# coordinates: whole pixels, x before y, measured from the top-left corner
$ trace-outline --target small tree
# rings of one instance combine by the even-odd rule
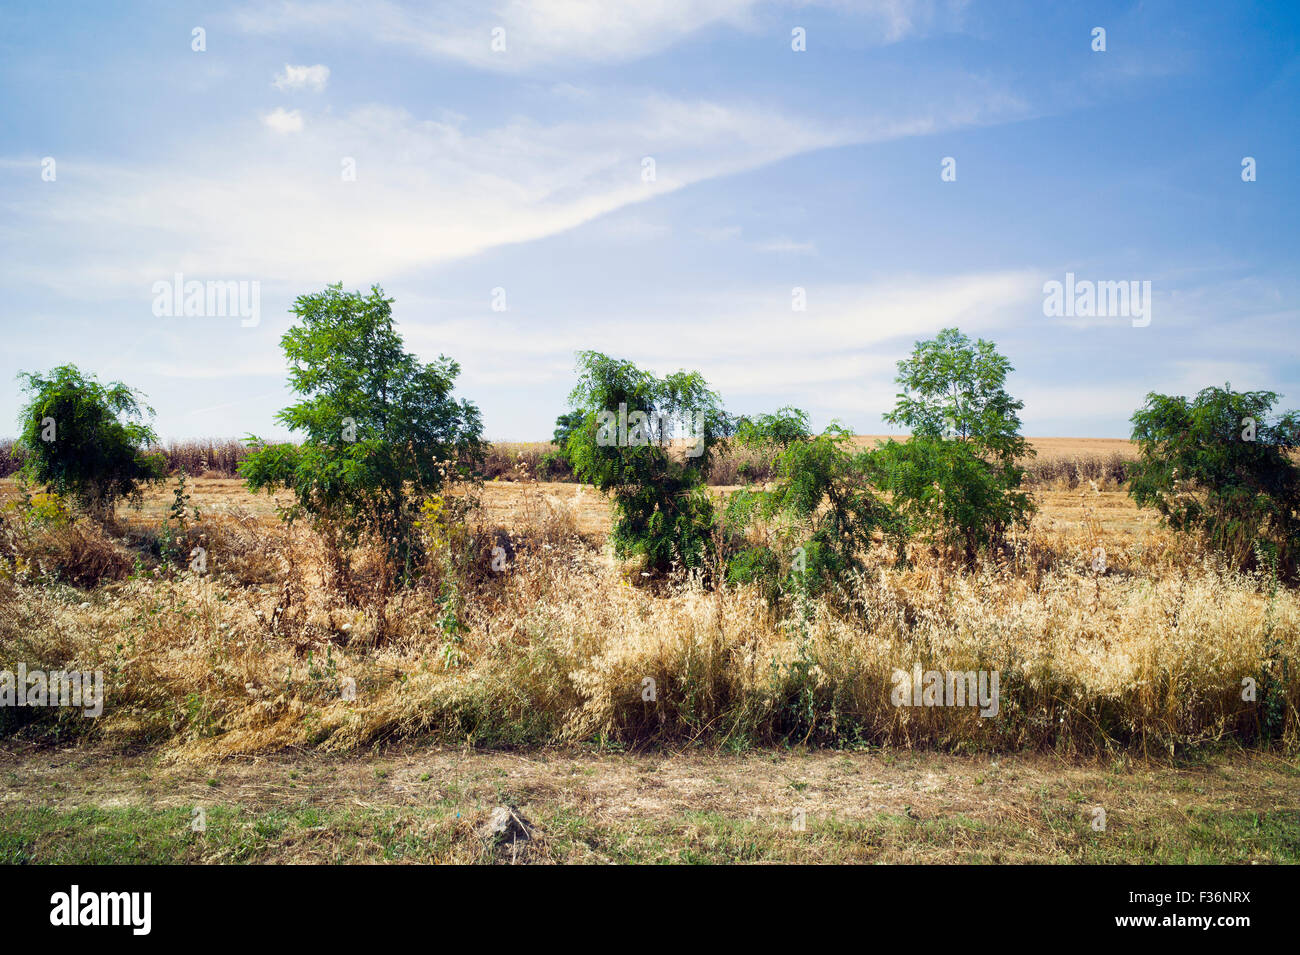
[[[1132,419],[1132,440],[1139,445],[1140,459],[1130,470],[1129,493],[1139,506],[1156,508],[1174,531],[1198,535],[1210,547],[1226,555],[1233,565],[1243,569],[1253,564],[1257,547],[1287,575],[1295,574],[1300,553],[1300,471],[1292,457],[1300,444],[1300,415],[1292,411],[1269,423],[1270,412],[1279,395],[1269,391],[1235,392],[1229,386],[1204,388],[1194,399],[1151,393]]]
[[[546,479],[554,480],[572,474],[573,466],[568,456],[568,437],[583,424],[584,417],[581,411],[568,411],[557,416],[551,442],[555,448],[542,454],[539,463],[539,474]]]
[[[162,482],[167,470],[162,454],[147,453],[146,448],[157,443],[157,435],[143,420],[154,412],[141,402],[143,396],[117,381],[104,386],[69,363],[46,373],[21,373],[22,389],[30,398],[20,413],[20,446],[26,457],[21,471],[25,477],[75,501],[99,522],[112,521],[117,500],[124,499],[138,507],[142,500],[142,484]]]
[[[591,350],[578,353],[579,380],[570,396],[570,404],[582,417],[582,425],[570,430],[566,449],[578,477],[613,495],[616,518],[611,536],[618,556],[640,555],[651,571],[664,571],[675,562],[687,568],[699,568],[709,552],[714,513],[703,481],[716,442],[729,432],[730,424],[718,398],[699,373],[680,371],[660,379],[627,362]]]
[[[732,495],[727,512],[732,527],[745,527],[759,517],[772,528],[772,547],[752,548],[737,553],[730,563],[727,576],[731,582],[763,582],[773,597],[778,577],[783,577],[785,588],[794,587],[805,593],[820,593],[848,571],[862,567],[859,555],[869,548],[876,530],[896,535],[902,530],[896,513],[871,490],[865,454],[852,452],[852,433],[836,423],[814,436],[803,411],[786,407],[776,413],[740,421],[736,441],[744,447],[773,453],[775,486],[768,490],[743,489]]]
[[[566,448],[569,436],[582,425],[585,419],[582,412],[574,410],[563,413],[557,416],[551,442],[562,450]]]
[[[404,577],[418,558],[415,528],[422,498],[441,489],[447,481],[470,478],[479,469],[484,451],[479,410],[472,403],[451,397],[459,365],[445,356],[425,365],[405,351],[391,314],[392,301],[375,285],[367,296],[334,285],[317,294],[299,296],[292,310],[301,322],[284,333],[281,343],[289,362],[290,386],[305,398],[277,414],[278,420],[305,437],[300,445],[266,445],[251,436],[250,442],[261,447],[239,466],[251,490],[291,487],[298,499],[288,518],[305,511],[337,547],[346,550],[367,534],[382,542]]]
[[[883,419],[908,428],[912,436],[908,443],[888,442],[870,459],[878,484],[891,492],[893,501],[914,530],[944,545],[961,549],[967,561],[974,559],[980,547],[997,546],[1008,528],[1026,522],[1034,509],[1031,497],[1021,489],[1025,473],[1016,460],[1034,454],[1020,434],[1019,412],[1024,406],[1005,391],[1005,378],[1013,368],[992,343],[981,339],[973,343],[956,328],[948,328],[932,340],[918,342],[911,357],[899,362],[897,382],[902,386],[895,409]]]

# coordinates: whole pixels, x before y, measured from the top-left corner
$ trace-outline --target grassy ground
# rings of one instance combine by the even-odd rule
[[[1252,707],[1238,700],[1242,674],[1263,675],[1261,698],[1295,702],[1293,669],[1279,671],[1271,655],[1293,659],[1300,618],[1296,595],[1206,568],[1115,486],[1036,486],[1040,512],[1020,564],[952,575],[920,555],[916,567],[897,571],[879,559],[861,594],[867,617],[819,616],[806,648],[817,665],[795,686],[792,635],[765,617],[747,595],[633,588],[604,545],[611,519],[607,499],[572,483],[487,482],[476,522],[506,528],[523,543],[511,572],[464,584],[463,635],[445,636],[440,607],[422,592],[392,598],[384,645],[367,642],[377,623],[328,592],[311,542],[280,527],[272,498],[250,495],[238,479],[200,478],[190,483],[211,557],[210,574],[170,577],[140,570],[88,586],[10,581],[15,602],[0,622],[5,657],[102,667],[109,674],[105,719],[35,723],[0,742],[0,862],[111,863],[162,862],[889,862],[1204,863],[1300,862],[1300,768],[1286,744],[1258,743]],[[887,705],[889,666],[910,664],[919,649],[951,669],[1003,669],[1001,719],[984,720],[945,708],[909,713]],[[821,719],[859,720],[866,733],[842,732],[836,743],[860,749],[803,750],[780,741],[808,739],[802,728],[777,735],[795,691],[812,693]],[[85,548],[131,555],[158,529],[172,499],[170,486],[150,491],[142,511],[122,510],[122,538]],[[495,805],[513,805],[536,826],[533,840],[506,846],[488,844],[479,831]],[[640,692],[647,673],[659,678],[658,704],[647,706]],[[337,676],[356,675],[356,701],[340,698]],[[622,739],[647,746],[631,754],[595,744]],[[1109,560],[1103,575],[1089,565],[1100,546]],[[195,808],[204,810],[206,831],[190,830]],[[70,728],[81,742],[52,747]],[[12,481],[0,481],[0,499],[16,494]],[[468,737],[485,749],[455,748]]]
[[[666,582],[650,587],[605,546],[611,514],[604,496],[580,485],[490,482],[477,493],[483,507],[463,525],[428,528],[431,558],[418,588],[384,594],[375,562],[363,553],[346,574],[333,575],[314,535],[281,527],[270,498],[252,495],[235,479],[195,479],[189,502],[203,514],[189,536],[208,551],[205,574],[158,567],[168,488],[151,490],[142,512],[124,510],[116,538],[78,524],[14,524],[14,559],[0,586],[13,611],[0,617],[0,656],[32,667],[98,669],[105,672],[107,711],[92,725],[68,713],[23,713],[22,740],[89,732],[99,742],[159,744],[195,757],[243,756],[295,747],[363,751],[377,742],[430,737],[497,748],[603,742],[733,746],[778,743],[929,745],[955,752],[1129,753],[1163,758],[1231,740],[1295,739],[1300,597],[1260,579],[1225,573],[1161,530],[1118,489],[1039,489],[1040,514],[1009,560],[957,573],[920,548],[904,568],[887,552],[868,554],[869,573],[851,579],[851,602],[823,606],[795,631],[752,591]],[[901,708],[891,703],[893,674],[924,662],[924,669],[1001,672],[1002,706],[986,721],[964,707]],[[517,554],[502,572],[485,563],[486,544],[508,535]],[[450,540],[472,540],[453,561]],[[1260,688],[1254,700],[1242,693],[1247,677]],[[1104,552],[1104,573],[1090,564]]]
[[[1078,765],[1040,756],[964,757],[918,752],[766,751],[743,755],[617,754],[546,750],[525,755],[423,748],[409,745],[385,753],[339,758],[297,754],[208,764],[168,764],[151,755],[128,755],[103,749],[37,750],[0,757],[6,791],[0,804],[0,863],[363,863],[367,862],[672,863],[717,862],[1057,863],[1300,863],[1300,809],[1300,788],[1300,769],[1262,753],[1224,752],[1188,766]],[[514,805],[535,827],[532,841],[493,847],[478,834],[493,806]],[[195,807],[206,813],[206,832],[190,831]],[[1094,829],[1098,808],[1105,810],[1105,830]],[[795,828],[795,810],[804,811],[804,830]]]

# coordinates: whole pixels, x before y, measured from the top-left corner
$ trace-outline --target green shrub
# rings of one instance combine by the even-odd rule
[[[1278,397],[1274,392],[1234,392],[1227,386],[1203,389],[1194,400],[1151,393],[1133,417],[1133,440],[1139,445],[1140,459],[1131,467],[1129,494],[1140,507],[1155,507],[1173,530],[1196,536],[1240,570],[1258,564],[1257,552],[1287,577],[1295,576],[1300,555],[1300,469],[1291,457],[1300,445],[1300,418],[1294,410],[1269,423],[1270,412]]]
[[[139,394],[120,382],[103,385],[69,364],[57,367],[47,374],[20,373],[24,392],[31,397],[20,413],[21,429],[19,442],[24,458],[22,475],[75,502],[101,523],[111,520],[117,500],[125,499],[138,506],[142,500],[142,484],[161,482],[165,474],[165,463],[161,455],[146,452],[146,447],[157,443],[157,436],[142,420],[153,411],[139,402]]]
[[[714,445],[729,432],[730,424],[719,399],[697,372],[680,371],[661,379],[625,361],[587,350],[578,354],[579,380],[569,399],[582,423],[570,426],[565,448],[577,476],[613,496],[615,515],[611,536],[618,557],[641,557],[649,572],[663,572],[675,565],[689,569],[701,569],[712,550],[714,514],[704,483]],[[691,423],[674,434],[674,422]]]
[[[760,564],[752,557],[744,558],[745,576],[763,570],[783,576],[782,588],[811,594],[825,592],[848,572],[861,567],[861,556],[870,546],[877,530],[897,537],[902,527],[893,509],[876,495],[870,483],[869,455],[853,452],[852,433],[835,423],[816,436],[810,431],[806,414],[799,409],[783,408],[775,414],[740,421],[736,442],[744,448],[767,450],[773,457],[774,487],[767,490],[743,489],[732,494],[727,513],[729,526],[740,530],[760,519],[769,526],[778,553]],[[768,588],[777,586],[769,579]]]
[[[390,300],[376,286],[366,295],[331,286],[321,293],[299,296],[292,311],[301,320],[280,339],[290,366],[290,386],[304,398],[276,416],[292,430],[306,433],[301,445],[266,445],[251,436],[249,442],[260,447],[239,466],[251,490],[290,487],[298,500],[286,517],[308,514],[333,547],[344,553],[365,536],[382,543],[401,576],[408,577],[421,558],[416,527],[421,501],[451,481],[469,479],[477,472],[483,453],[480,413],[474,404],[451,397],[459,364],[443,356],[426,365],[406,351],[393,323]]]
[[[767,547],[748,547],[732,555],[727,565],[727,582],[733,585],[757,585],[769,601],[775,600],[780,594],[777,584],[781,571],[781,563],[774,551]]]

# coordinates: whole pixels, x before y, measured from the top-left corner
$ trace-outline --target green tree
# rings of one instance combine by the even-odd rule
[[[883,417],[887,422],[908,428],[912,437],[907,443],[887,442],[870,459],[876,482],[888,492],[914,532],[946,546],[960,548],[966,560],[973,560],[981,547],[998,546],[1008,528],[1027,522],[1033,510],[1032,498],[1022,488],[1025,472],[1016,462],[1033,453],[1019,432],[1021,403],[1005,392],[1006,375],[1014,369],[991,342],[981,339],[973,343],[956,328],[948,328],[932,340],[918,342],[911,357],[899,362],[897,382],[902,388],[894,410]]]
[[[578,411],[568,411],[557,416],[551,443],[556,447],[542,454],[539,461],[539,476],[549,480],[561,480],[572,475],[573,466],[568,456],[568,439],[575,429],[581,426],[584,420],[583,414]]]
[[[21,471],[25,477],[75,501],[97,521],[112,521],[116,502],[122,498],[139,507],[143,484],[162,482],[167,468],[162,454],[146,452],[148,447],[157,443],[157,436],[144,419],[153,415],[152,409],[142,403],[143,396],[118,381],[104,386],[69,363],[45,373],[19,373],[23,392],[30,397],[20,413],[20,446],[26,457]]]
[[[1227,386],[1205,388],[1191,401],[1184,397],[1148,393],[1144,406],[1132,415],[1132,440],[1139,445],[1140,460],[1130,469],[1129,494],[1139,506],[1156,508],[1174,531],[1197,535],[1241,569],[1253,565],[1257,546],[1288,575],[1295,575],[1300,554],[1300,470],[1292,457],[1300,444],[1300,416],[1294,410],[1270,421],[1271,411],[1279,396],[1270,391],[1234,392]]]
[[[730,422],[718,398],[698,372],[680,371],[660,379],[626,361],[614,359],[596,351],[578,353],[579,380],[570,396],[570,404],[583,420],[568,436],[567,451],[578,477],[613,495],[615,521],[611,537],[619,557],[641,556],[650,570],[665,571],[675,563],[687,568],[699,568],[710,551],[714,514],[703,480],[717,441],[730,432]]]
[[[582,425],[584,421],[583,413],[575,410],[566,412],[557,416],[553,433],[552,442],[562,449],[566,447],[569,436],[572,432]]]
[[[805,412],[795,408],[784,408],[773,414],[740,421],[736,441],[743,447],[772,453],[774,464],[774,487],[765,490],[743,489],[733,494],[727,507],[730,526],[743,529],[759,518],[771,529],[773,548],[751,548],[738,552],[729,563],[728,578],[732,583],[762,581],[773,597],[778,576],[783,575],[784,588],[796,587],[805,593],[820,593],[850,570],[861,568],[861,556],[870,546],[877,529],[896,536],[902,529],[896,513],[872,491],[866,452],[854,453],[851,431],[833,423],[820,434],[812,434]]]
[[[405,578],[419,556],[416,529],[420,502],[450,481],[470,479],[480,469],[484,451],[478,407],[451,395],[460,365],[445,356],[425,365],[405,350],[392,318],[392,301],[375,285],[368,294],[344,291],[338,283],[317,294],[299,296],[292,310],[300,322],[285,333],[280,342],[289,362],[289,386],[304,398],[276,415],[291,431],[303,433],[302,444],[267,445],[251,435],[249,442],[260,447],[239,467],[251,490],[292,488],[297,502],[287,518],[306,512],[334,544],[346,551],[367,534],[382,542]]]

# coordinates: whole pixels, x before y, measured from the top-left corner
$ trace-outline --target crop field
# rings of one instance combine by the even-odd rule
[[[0,850],[9,861],[728,861],[1300,861],[1300,775],[1294,760],[1296,673],[1273,665],[1298,653],[1300,602],[1295,591],[1231,571],[1170,533],[1111,482],[1039,481],[1033,488],[1038,511],[1010,561],[953,569],[919,549],[904,568],[879,555],[851,584],[852,611],[817,605],[800,634],[752,591],[649,579],[611,553],[609,498],[579,482],[484,481],[463,518],[470,562],[450,603],[434,572],[417,588],[353,602],[333,584],[312,533],[277,518],[287,496],[253,495],[237,477],[188,480],[189,536],[206,548],[203,573],[166,566],[157,556],[175,482],[149,490],[139,510],[122,508],[112,534],[55,518],[38,528],[7,521],[0,648],[13,657],[105,671],[104,716],[93,721],[65,711],[9,728]],[[1001,673],[999,713],[891,705],[891,673],[921,668]],[[527,815],[539,834],[509,858],[484,848],[476,833],[491,805],[505,801]],[[1123,443],[1041,439],[1035,445],[1075,461],[1124,451]],[[173,825],[191,804],[211,807],[211,830],[201,841]],[[1282,710],[1272,717],[1241,698],[1246,677]],[[499,543],[510,559],[495,571],[486,555]],[[11,512],[19,487],[6,479],[0,491]],[[44,769],[53,741],[73,746]],[[456,534],[452,525],[432,525],[430,539]],[[359,561],[354,580],[381,579]],[[709,487],[721,503],[736,487]]]

